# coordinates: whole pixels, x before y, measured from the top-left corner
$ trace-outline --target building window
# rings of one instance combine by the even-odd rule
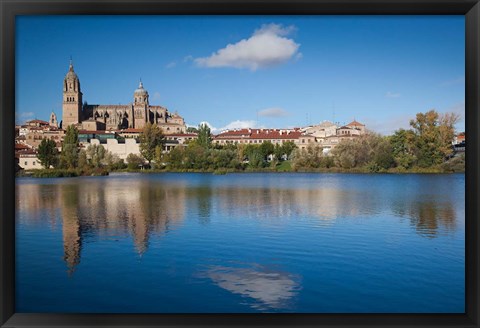
[[[34,160],[33,163],[34,167],[36,164],[36,162]]]
[[[24,163],[25,166],[29,164],[28,163],[26,160]]]

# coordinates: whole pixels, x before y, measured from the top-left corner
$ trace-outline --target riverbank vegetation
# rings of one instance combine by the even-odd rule
[[[343,140],[328,153],[319,143],[313,143],[304,149],[300,149],[292,142],[277,144],[266,142],[259,144],[229,144],[221,145],[213,144],[210,130],[207,125],[200,125],[197,130],[198,138],[183,146],[177,146],[167,153],[163,151],[165,139],[160,128],[148,123],[140,136],[140,154],[129,154],[125,161],[108,151],[101,145],[90,145],[84,149],[80,148],[78,142],[78,130],[72,126],[68,126],[62,146],[63,151],[59,154],[53,142],[43,140],[39,148],[39,160],[46,169],[33,171],[32,176],[43,177],[77,176],[82,175],[105,175],[112,171],[127,172],[211,172],[217,174],[225,174],[231,172],[315,172],[350,173],[440,173],[465,172],[465,155],[455,155],[451,142],[454,138],[454,126],[458,119],[457,115],[452,113],[440,114],[432,110],[425,113],[419,113],[410,122],[410,129],[399,129],[391,136],[382,136],[370,131],[364,134]]]

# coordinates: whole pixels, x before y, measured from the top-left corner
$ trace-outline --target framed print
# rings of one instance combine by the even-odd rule
[[[1,284],[0,323],[1,327],[208,326],[418,326],[478,327],[478,193],[479,59],[480,9],[478,1],[313,1],[265,3],[258,1],[102,1],[98,2],[18,1],[1,0],[1,134]]]

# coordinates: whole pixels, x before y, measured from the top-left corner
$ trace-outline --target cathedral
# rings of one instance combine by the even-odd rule
[[[80,86],[80,81],[74,70],[72,62],[70,63],[69,70],[64,79],[63,90],[62,123],[63,130],[69,125],[75,125],[81,129],[90,131],[107,130],[117,130],[132,129],[139,130],[143,128],[147,122],[156,123],[162,130],[164,134],[186,133],[186,126],[183,118],[176,113],[170,114],[167,108],[160,106],[154,106],[149,104],[149,95],[141,81],[133,96],[133,102],[125,105],[91,105],[83,102],[83,96]]]

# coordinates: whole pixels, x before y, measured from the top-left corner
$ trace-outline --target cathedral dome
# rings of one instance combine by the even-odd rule
[[[135,90],[134,94],[137,96],[141,96],[148,95],[148,92],[143,88],[143,84],[144,83],[140,82],[139,87]]]
[[[74,71],[72,63],[70,63],[69,70],[69,71],[66,75],[65,79],[78,79],[78,78],[75,72]]]

